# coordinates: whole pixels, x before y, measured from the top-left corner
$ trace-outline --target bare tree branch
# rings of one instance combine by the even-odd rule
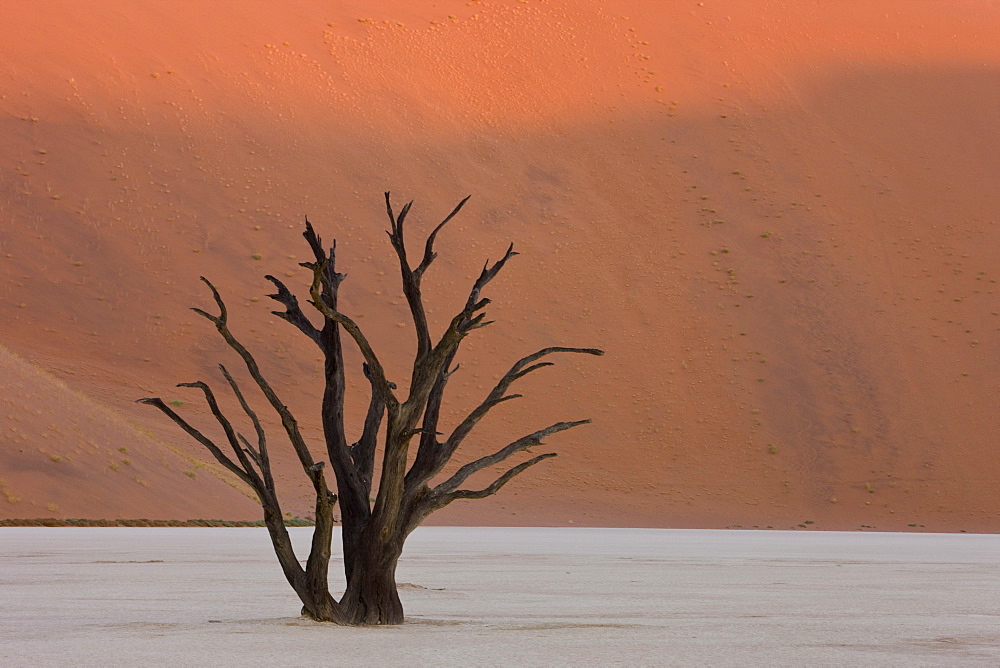
[[[228,317],[228,310],[218,291],[212,283],[203,276],[199,276],[200,280],[206,284],[211,290],[213,297],[216,302],[220,312],[220,316],[213,316],[200,308],[191,308],[191,310],[208,319],[214,323],[217,327],[226,325]]]
[[[519,438],[493,454],[482,457],[461,467],[447,480],[433,488],[434,492],[444,494],[451,492],[456,489],[475,473],[505,460],[514,454],[542,444],[542,439],[550,435],[564,431],[580,425],[591,423],[589,419],[569,422],[559,422]]]
[[[237,437],[244,447],[244,450],[258,466],[258,467],[263,468],[261,456],[258,450],[253,447],[242,433],[237,432]]]
[[[423,365],[415,365],[414,378],[430,384],[435,383],[439,373],[448,366],[454,357],[453,353],[467,334],[478,326],[486,326],[482,322],[484,316],[475,314],[489,304],[490,300],[480,298],[481,291],[501,270],[510,259],[517,255],[511,244],[502,258],[491,265],[487,262],[472,288],[464,308],[451,321],[448,328],[431,352]]]
[[[378,390],[382,399],[388,407],[394,408],[400,404],[393,391],[391,383],[386,379],[384,369],[373,349],[358,325],[349,317],[332,308],[323,301],[320,289],[322,282],[322,275],[325,263],[317,263],[314,269],[314,278],[310,291],[312,298],[311,304],[327,318],[343,327],[354,340],[358,346],[369,367],[372,382]]]
[[[425,483],[441,471],[463,441],[485,415],[497,405],[522,396],[518,394],[506,395],[507,391],[514,382],[533,371],[554,364],[550,362],[532,363],[543,357],[556,353],[575,353],[601,356],[605,353],[598,349],[565,347],[548,347],[519,359],[498,382],[483,402],[458,424],[443,444],[422,438],[417,456],[407,477],[409,486]],[[434,417],[433,425],[424,424],[429,428],[436,427],[437,412],[429,414]],[[441,396],[435,396],[434,401],[439,407],[441,400]],[[444,383],[439,390],[443,393]]]
[[[441,434],[437,430],[446,386],[450,377],[459,367],[446,371],[457,353],[455,348],[446,360],[445,364],[429,394],[424,411],[421,433],[416,456],[404,480],[404,486],[408,497],[412,499],[419,493],[428,479],[432,476],[441,446],[437,437]]]
[[[482,290],[490,282],[496,277],[510,259],[519,254],[513,250],[513,243],[511,243],[508,248],[503,257],[491,266],[487,261],[480,275],[477,279],[469,296],[468,303],[474,303],[478,300]]]
[[[544,460],[557,456],[556,453],[546,453],[535,457],[511,468],[486,488],[478,490],[469,490],[461,489],[448,493],[439,495],[432,492],[429,502],[438,509],[457,499],[481,499],[494,494],[516,476],[532,466]]]
[[[275,488],[271,471],[266,439],[266,435],[257,415],[248,404],[239,386],[224,365],[220,364],[219,367],[234,393],[244,411],[250,419],[254,427],[258,444],[256,450],[244,439],[242,439],[248,451],[254,455],[262,474],[265,485],[273,494]]]
[[[420,287],[421,276],[434,258],[433,241],[437,233],[460,209],[461,205],[433,231],[425,245],[424,256],[416,273],[409,264],[405,243],[404,224],[413,202],[406,204],[397,216],[392,209],[390,193],[385,192],[386,211],[390,221],[389,238],[398,258],[404,295],[407,300],[416,331],[417,349],[413,364],[408,396],[403,404],[386,402],[389,413],[386,444],[383,454],[379,489],[373,511],[373,520],[380,530],[392,530],[388,523],[394,524],[409,496],[406,484],[407,455],[410,439],[419,432],[424,440],[434,429],[417,430],[416,423],[425,414],[430,395],[444,368],[448,365],[452,352],[467,332],[461,330],[462,325],[475,317],[475,312],[489,304],[488,300],[472,300],[452,322],[440,343],[433,349]],[[372,363],[372,358],[361,345],[363,354],[369,363],[372,383],[377,387],[384,383],[380,379],[381,369]]]
[[[455,217],[471,197],[471,194],[460,201],[449,215],[440,223],[435,228],[428,237],[425,243],[424,255],[420,264],[413,272],[419,279],[438,255],[433,249],[433,245],[437,235],[442,228],[451,220]]]
[[[258,489],[262,486],[262,482],[243,449],[230,422],[222,412],[215,397],[214,393],[208,385],[200,380],[192,383],[180,383],[177,387],[189,387],[201,389],[205,395],[206,401],[213,415],[222,427],[227,438],[242,467],[254,482],[254,488]]]
[[[417,338],[417,351],[414,371],[417,376],[417,367],[421,366],[424,359],[430,352],[432,347],[431,338],[421,292],[421,280],[423,275],[437,256],[433,249],[434,242],[441,229],[456,216],[471,196],[465,197],[442,222],[438,224],[426,239],[423,256],[420,263],[415,269],[410,266],[407,256],[404,232],[404,221],[413,204],[412,200],[406,204],[397,217],[394,213],[391,202],[390,192],[384,192],[386,208],[390,223],[389,239],[399,261],[403,290],[411,312]]]
[[[312,456],[300,432],[297,421],[261,373],[259,366],[251,353],[236,339],[228,328],[226,307],[216,288],[204,276],[200,279],[209,286],[220,309],[220,316],[214,316],[198,308],[191,309],[213,322],[227,344],[240,355],[252,377],[281,419],[283,426],[304,470],[317,488],[322,487],[325,495],[325,483],[321,472],[309,473],[314,463]]]
[[[339,286],[346,277],[346,274],[338,273],[335,268],[336,264],[336,240],[331,246],[328,251],[324,250],[322,240],[316,233],[307,217],[304,222],[306,228],[303,235],[313,252],[315,259],[314,263],[304,262],[299,265],[314,271],[318,265],[322,265],[321,279],[322,287],[322,293],[327,297],[330,308],[336,309],[336,296]]]
[[[431,349],[431,339],[420,287],[420,276],[412,270],[408,262],[404,234],[404,221],[414,202],[408,202],[399,213],[398,217],[394,215],[389,192],[385,192],[386,211],[390,220],[390,230],[388,234],[392,246],[397,256],[400,268],[403,291],[410,310],[417,338],[417,360],[422,360]]]
[[[348,524],[357,516],[360,522],[366,521],[368,510],[368,491],[358,475],[351,450],[347,443],[344,425],[344,403],[346,391],[342,346],[338,322],[324,316],[324,326],[318,331],[317,342],[325,357],[324,372],[325,387],[323,395],[322,420],[328,456],[333,467],[337,482],[342,509]],[[336,271],[336,240],[326,251],[321,239],[307,218],[303,235],[312,250],[315,261],[300,264],[313,272],[313,285],[310,294],[314,300],[310,303],[322,313],[324,308],[332,312],[338,312],[338,289],[347,276]]]
[[[364,374],[372,385],[370,402],[364,423],[362,434],[357,442],[353,444],[351,451],[356,470],[364,485],[365,500],[371,492],[374,468],[374,460],[378,433],[386,407],[372,381],[368,365],[366,363],[363,367]]]
[[[179,426],[189,435],[204,446],[214,457],[222,465],[250,487],[255,490],[254,482],[247,472],[229,458],[213,441],[191,425],[162,401],[159,397],[138,399],[136,403],[154,406]]]
[[[276,285],[278,292],[275,294],[269,294],[268,297],[286,306],[286,311],[271,311],[274,315],[292,324],[320,346],[320,330],[314,326],[301,309],[296,298],[281,281],[272,275],[267,275],[263,277]]]

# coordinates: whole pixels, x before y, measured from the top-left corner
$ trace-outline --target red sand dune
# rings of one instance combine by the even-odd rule
[[[460,306],[473,276],[512,241],[522,254],[488,290],[495,325],[471,340],[453,385],[453,420],[475,403],[514,359],[548,344],[601,346],[605,358],[563,359],[519,388],[528,397],[491,418],[465,458],[549,421],[592,417],[595,423],[550,440],[561,456],[531,470],[491,500],[454,505],[434,518],[443,523],[852,528],[998,531],[1000,344],[1000,213],[1000,10],[980,1],[804,2],[631,2],[531,0],[348,2],[94,2],[9,3],[0,52],[0,296],[3,427],[0,431],[0,518],[41,516],[202,517],[257,518],[252,501],[192,464],[208,455],[136,398],[159,394],[210,427],[195,390],[173,389],[176,381],[220,381],[216,363],[237,367],[210,325],[186,309],[211,303],[197,275],[209,276],[226,295],[240,333],[314,439],[319,436],[316,356],[309,342],[269,313],[267,272],[303,288],[301,221],[305,213],[339,250],[344,310],[358,317],[398,379],[413,341],[387,241],[380,193],[392,189],[398,202],[415,199],[411,234],[425,233],[466,193],[475,197],[444,234],[426,288],[437,328]],[[291,512],[305,515],[309,507],[291,461],[283,462]],[[356,376],[351,415],[363,411],[365,382]]]

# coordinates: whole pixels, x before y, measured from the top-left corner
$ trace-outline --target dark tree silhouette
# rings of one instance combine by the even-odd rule
[[[542,442],[543,438],[589,422],[585,420],[555,423],[520,437],[495,452],[462,466],[442,481],[435,482],[466,437],[491,408],[522,395],[507,393],[513,382],[553,362],[541,360],[555,353],[604,354],[598,349],[548,347],[521,358],[505,373],[486,397],[447,436],[438,431],[442,402],[460,344],[472,331],[490,325],[483,310],[490,302],[480,294],[515,254],[512,244],[498,261],[486,264],[471,289],[466,302],[435,343],[429,329],[421,287],[423,276],[435,259],[434,242],[441,229],[463,208],[468,196],[428,235],[416,267],[409,262],[403,227],[412,202],[394,214],[388,191],[384,196],[390,224],[389,239],[399,262],[403,290],[411,313],[417,339],[408,396],[401,397],[358,324],[338,309],[338,290],[345,276],[335,269],[335,243],[327,251],[307,218],[304,233],[315,259],[301,264],[313,272],[309,303],[322,317],[322,327],[313,325],[290,290],[275,276],[265,276],[278,290],[269,296],[285,308],[272,313],[292,324],[319,347],[325,359],[322,416],[326,459],[317,460],[299,429],[297,421],[262,373],[255,359],[230,331],[226,305],[215,287],[204,277],[219,310],[215,315],[195,307],[195,312],[212,322],[226,343],[239,355],[261,392],[279,417],[287,437],[315,493],[315,525],[308,560],[303,568],[292,548],[272,474],[267,437],[259,419],[231,374],[220,364],[221,372],[253,427],[255,443],[237,431],[223,413],[211,388],[204,382],[183,383],[178,386],[199,388],[223,432],[232,455],[156,397],[138,400],[156,407],[206,448],[225,467],[257,493],[276,554],[286,578],[303,603],[303,613],[316,620],[355,625],[400,624],[404,619],[394,576],[405,539],[428,515],[457,499],[479,499],[492,495],[518,474],[556,453],[543,453],[518,463],[481,489],[463,488],[468,478]],[[349,444],[344,423],[345,377],[341,331],[357,345],[364,359],[363,372],[372,390],[359,440]],[[328,572],[335,521],[333,509],[338,500],[340,507],[346,590],[338,602],[329,591]],[[370,502],[378,451],[381,455],[377,496]],[[337,493],[333,493],[326,471],[332,470]]]

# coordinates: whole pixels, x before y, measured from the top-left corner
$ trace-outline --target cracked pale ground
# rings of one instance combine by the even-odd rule
[[[997,665],[1000,661],[998,594],[1000,590],[1000,536],[926,534],[430,527],[418,529],[409,540],[397,574],[409,622],[397,628],[341,628],[298,618],[299,603],[281,576],[263,529],[0,528],[0,663],[7,666],[196,664],[211,665],[578,665],[764,664]],[[308,544],[309,529],[291,529],[299,546]]]

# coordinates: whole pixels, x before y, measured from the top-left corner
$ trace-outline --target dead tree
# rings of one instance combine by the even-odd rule
[[[553,363],[542,359],[556,353],[604,354],[598,349],[548,347],[521,358],[503,375],[489,394],[446,436],[438,428],[447,382],[458,367],[453,365],[462,341],[474,330],[490,325],[483,310],[490,302],[480,294],[515,254],[512,244],[498,261],[484,266],[465,303],[436,342],[431,337],[421,287],[423,276],[435,259],[434,241],[441,230],[463,208],[468,196],[427,236],[418,264],[411,264],[404,238],[404,226],[412,201],[395,214],[387,191],[385,201],[390,224],[389,239],[398,260],[403,288],[417,336],[408,394],[402,398],[359,325],[338,309],[338,290],[346,276],[335,269],[335,243],[327,251],[307,218],[304,234],[315,260],[301,264],[313,272],[309,303],[322,317],[322,326],[316,326],[299,305],[297,298],[277,277],[265,276],[278,290],[269,296],[285,308],[272,313],[291,324],[318,346],[325,358],[322,421],[325,444],[324,459],[316,459],[294,416],[265,377],[253,355],[230,331],[226,305],[216,288],[204,277],[217,305],[217,315],[194,307],[195,312],[212,322],[226,343],[239,355],[252,378],[278,417],[315,495],[315,524],[309,556],[304,569],[292,549],[275,486],[265,430],[234,377],[221,365],[221,372],[255,432],[250,439],[236,429],[220,408],[213,390],[202,381],[178,385],[199,389],[223,431],[228,448],[211,439],[158,398],[142,398],[138,402],[155,406],[207,449],[226,468],[256,492],[281,570],[303,603],[303,614],[317,620],[354,625],[400,624],[404,619],[394,575],[406,537],[430,514],[458,499],[479,499],[492,495],[518,474],[556,453],[539,454],[506,470],[487,486],[472,490],[463,486],[469,477],[542,443],[543,438],[586,423],[590,420],[555,423],[520,437],[492,453],[466,464],[438,482],[449,460],[480,420],[497,405],[522,396],[507,392],[518,379]],[[345,377],[341,334],[345,331],[364,357],[363,372],[370,386],[370,401],[358,441],[348,444],[344,421]],[[346,589],[339,602],[329,592],[328,571],[335,523],[334,506],[339,500]],[[377,494],[370,502],[378,452],[381,456]]]

